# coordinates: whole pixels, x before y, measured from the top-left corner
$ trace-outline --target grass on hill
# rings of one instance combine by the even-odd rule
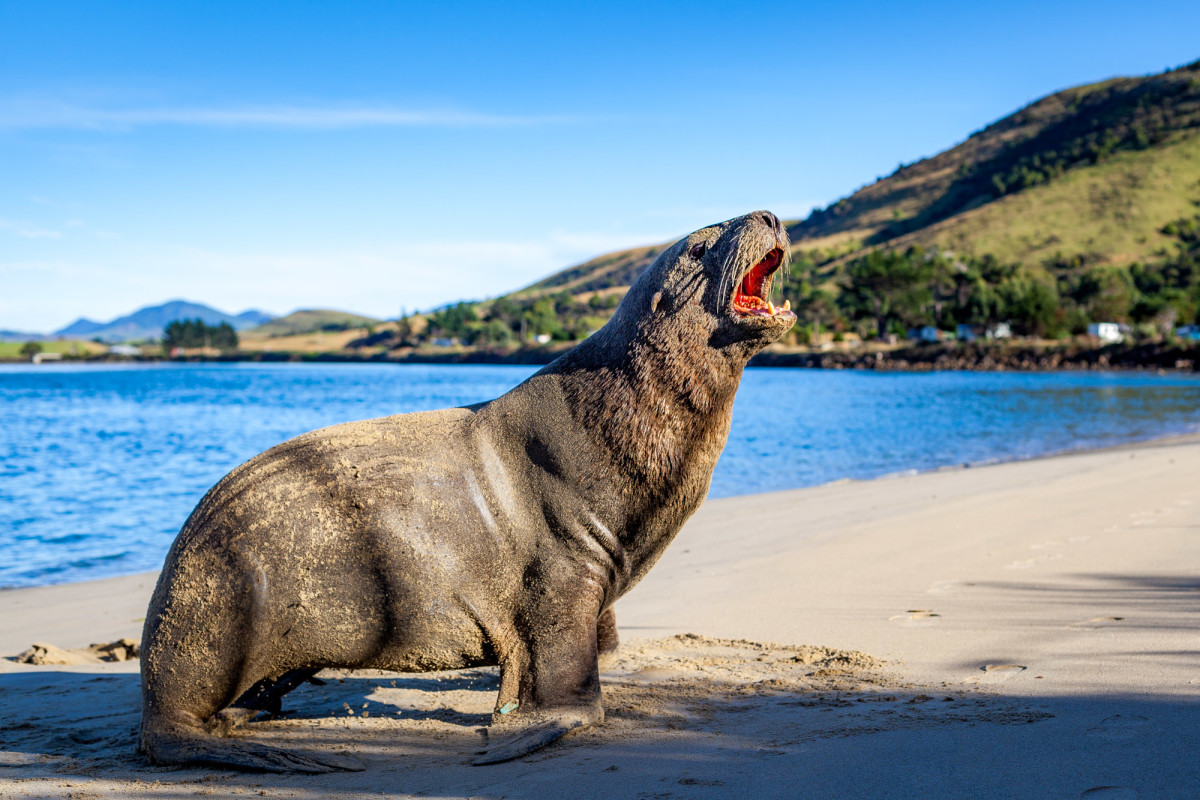
[[[511,300],[523,300],[566,292],[585,301],[595,292],[608,292],[618,288],[628,288],[637,277],[664,250],[663,245],[647,247],[642,247],[611,253],[564,270],[530,286],[507,295]]]
[[[379,323],[378,319],[340,311],[323,309],[303,309],[241,333],[241,339],[258,339],[272,337],[291,336],[318,332],[329,333],[370,326]]]
[[[43,347],[41,352],[50,353],[59,353],[67,356],[76,355],[82,356],[102,354],[108,352],[108,346],[84,340],[63,339],[65,340],[50,340],[37,342]],[[27,357],[21,355],[21,348],[25,346],[26,342],[0,342],[0,358],[7,359],[18,359]]]
[[[345,350],[351,343],[370,335],[371,330],[377,333],[396,329],[395,323],[382,323],[368,327],[350,328],[337,331],[313,331],[299,334],[265,337],[241,336],[238,349],[249,352],[300,353],[314,353],[333,352]]]
[[[1041,264],[1059,257],[1081,256],[1089,264],[1125,265],[1154,258],[1172,242],[1160,230],[1166,221],[1193,215],[1200,202],[1200,135],[1194,134],[1146,151],[1121,153],[1094,167],[1067,172],[1056,180],[1007,196],[888,243],[900,247],[917,244],[976,254],[990,253],[1002,261]]]
[[[1006,197],[1059,181],[1073,172],[1100,166],[1122,153],[1143,154],[1200,132],[1200,61],[1179,69],[1141,78],[1121,78],[1062,91],[1037,101],[972,135],[961,144],[935,156],[907,165],[789,227],[793,240],[811,249],[856,242],[862,245],[881,245]]]

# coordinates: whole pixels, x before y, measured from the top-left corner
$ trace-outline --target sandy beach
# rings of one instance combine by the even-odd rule
[[[137,661],[42,667],[0,658],[0,798],[347,797],[860,798],[1200,798],[1200,436],[1111,450],[711,501],[690,521],[661,562],[616,608],[623,641],[619,662],[603,675],[607,722],[519,761],[488,767],[469,766],[490,714],[498,680],[490,669],[427,675],[325,672],[323,686],[305,686],[285,698],[286,716],[250,724],[244,735],[294,747],[352,752],[367,763],[366,771],[312,777],[150,767],[133,751],[139,708]],[[69,648],[139,636],[154,574],[112,580],[0,592],[0,656],[15,656],[37,641]]]

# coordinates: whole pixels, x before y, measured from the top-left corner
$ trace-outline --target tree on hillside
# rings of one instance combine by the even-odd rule
[[[33,341],[28,341],[23,344],[20,349],[19,352],[21,356],[32,359],[36,355],[41,353],[44,349],[43,345],[39,342]]]
[[[904,252],[874,250],[848,264],[846,272],[846,286],[841,298],[844,305],[853,317],[874,319],[878,337],[886,336],[893,322],[906,326],[912,326],[928,320],[933,298],[932,284],[936,268],[935,260],[919,248],[911,248]]]
[[[815,287],[809,281],[805,281],[800,284],[800,293],[796,301],[796,312],[799,317],[812,325],[811,341],[815,344],[820,337],[822,325],[828,326],[838,315],[835,297],[832,293],[824,289]]]
[[[411,319],[408,315],[404,314],[397,320],[396,335],[397,346],[404,346],[410,344],[413,334],[413,328]]]
[[[535,301],[530,309],[524,313],[524,317],[529,331],[536,335],[549,334],[555,339],[564,339],[568,337],[556,311],[556,305],[553,299],[544,297]]]
[[[1137,297],[1137,292],[1128,269],[1107,267],[1088,270],[1081,278],[1074,298],[1081,306],[1085,306],[1092,320],[1097,321],[1127,322]]]
[[[513,332],[510,326],[500,319],[493,319],[485,324],[482,335],[488,345],[503,346],[509,344],[513,337]]]
[[[515,320],[519,319],[521,312],[521,307],[516,303],[507,297],[500,297],[492,302],[489,311],[489,319],[492,319],[510,323]]]
[[[207,325],[200,318],[173,321],[164,328],[163,347],[168,351],[178,348],[186,349],[199,348],[214,348],[224,352],[236,350],[239,344],[238,334],[229,323],[223,322],[216,325]]]
[[[1005,311],[1002,300],[997,291],[998,285],[1016,273],[1017,266],[1002,264],[990,254],[980,259],[970,257],[955,263],[949,271],[949,282],[952,287],[948,315],[954,322],[975,325],[990,326],[1004,320]]]
[[[1131,315],[1138,322],[1171,318],[1178,322],[1189,323],[1200,321],[1200,216],[1195,218],[1176,220],[1164,226],[1160,232],[1177,240],[1175,254],[1158,263],[1131,265],[1130,274],[1139,295]]]
[[[477,327],[478,317],[473,304],[465,302],[461,302],[435,312],[429,316],[429,331],[431,336],[443,336],[457,338],[464,341],[470,339]]]
[[[996,290],[1003,304],[1004,314],[1011,322],[1015,331],[1023,335],[1046,336],[1055,330],[1060,307],[1060,299],[1055,283],[1028,275],[1016,275],[1002,282]]]
[[[618,306],[621,299],[621,295],[614,293],[603,294],[595,293],[588,300],[588,306],[594,310],[609,310],[614,309]]]

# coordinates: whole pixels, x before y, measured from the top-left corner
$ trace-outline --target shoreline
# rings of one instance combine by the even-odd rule
[[[995,467],[1086,455],[1181,444],[1200,444],[1200,430],[1192,432],[1175,433],[1102,446],[1088,446],[1025,457],[981,462],[952,464],[921,470],[901,470],[867,478],[845,477],[811,485],[711,498],[706,498],[703,507],[713,503],[748,500],[759,498],[766,500],[775,496],[786,496],[793,493],[846,485],[868,485],[876,482],[901,480],[922,476],[970,470],[983,470]],[[0,586],[0,598],[6,593],[46,589],[157,576],[158,570],[142,570],[134,572],[71,581],[23,586]],[[6,657],[0,650],[0,659]]]
[[[1093,370],[1102,371],[1145,371],[1200,372],[1200,342],[1088,345],[1072,342],[1057,344],[1026,342],[1004,343],[906,344],[893,348],[870,347],[822,350],[800,349],[767,349],[753,358],[748,366],[814,369],[855,369],[881,371],[1011,371],[1032,372]],[[569,350],[570,346],[525,347],[511,351],[478,350],[414,351],[403,353],[305,352],[240,351],[221,355],[191,355],[180,357],[150,356],[126,357],[109,355],[65,358],[47,363],[62,364],[139,363],[354,363],[544,366]],[[0,359],[0,363],[27,364],[28,360]]]
[[[133,754],[139,694],[136,662],[39,667],[0,659],[0,725],[7,725],[0,749],[0,793],[7,797],[174,797],[192,793],[198,780],[215,793],[278,796],[546,796],[569,780],[577,797],[610,799],[649,792],[681,797],[1189,797],[1200,775],[1194,755],[1200,722],[1194,642],[1200,621],[1200,491],[1200,434],[1021,461],[707,501],[645,579],[615,605],[623,643],[619,663],[600,676],[609,720],[527,759],[486,769],[468,766],[496,696],[494,671],[408,676],[392,673],[327,673],[325,686],[300,688],[284,701],[292,716],[251,724],[245,736],[287,746],[355,752],[368,763],[364,773],[297,776],[154,768]],[[155,573],[0,593],[0,654],[11,655],[40,640],[68,648],[138,634]]]
[[[757,505],[807,492],[812,492],[839,487],[863,487],[875,484],[911,480],[923,477],[972,471],[979,472],[992,469],[1097,455],[1112,454],[1179,446],[1200,445],[1200,431],[1172,434],[1099,447],[1084,447],[1028,457],[979,463],[965,463],[949,465],[923,470],[902,470],[864,479],[846,477],[812,485],[706,499],[697,514],[712,505],[743,504]],[[151,582],[157,579],[159,570],[143,570],[135,572],[73,581],[25,586],[0,587],[0,610],[4,607],[4,599],[12,593],[34,593],[49,590],[67,590],[71,587],[94,587],[97,591],[87,593],[89,597],[104,598],[114,593],[107,584],[122,584],[118,592],[126,588],[123,584]],[[3,629],[0,627],[0,662],[13,655],[4,651]]]
[[[925,475],[971,470],[982,470],[1005,465],[1018,464],[1083,455],[1178,444],[1200,443],[1200,421],[1195,431],[1180,432],[1100,446],[1086,446],[1029,456],[980,462],[966,462],[922,469],[899,470],[867,478],[842,477],[816,484],[735,495],[705,498],[704,505],[748,498],[765,498],[841,485],[863,485],[883,481],[893,481]],[[46,583],[27,586],[0,586],[0,597],[9,592],[34,590],[137,578],[158,575],[158,570],[142,570],[134,572],[56,583]],[[5,657],[0,650],[0,660]]]

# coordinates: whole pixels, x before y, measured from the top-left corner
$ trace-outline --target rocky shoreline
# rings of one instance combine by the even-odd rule
[[[910,345],[888,350],[867,349],[814,351],[804,350],[766,350],[752,359],[750,366],[822,369],[856,369],[886,371],[1045,371],[1068,370],[1136,370],[1200,372],[1200,342],[1181,343],[1112,344],[1096,348],[1078,344],[1053,345],[1030,343],[988,344],[964,343]],[[419,351],[363,354],[351,352],[303,353],[269,352],[238,352],[219,355],[191,355],[169,359],[151,356],[134,357],[102,356],[67,358],[53,363],[159,362],[222,363],[244,362],[472,364],[546,365],[570,348],[556,347],[530,347],[512,351],[476,350]]]
[[[896,349],[870,352],[838,351],[805,353],[764,351],[751,362],[753,366],[768,366],[837,369],[865,369],[885,371],[937,371],[941,370],[984,371],[1127,370],[1166,370],[1193,372],[1200,369],[1200,346],[1193,344],[1156,344],[1114,344],[1101,347],[1088,347],[1076,345],[1048,346],[1032,344],[985,345],[975,344],[934,344],[907,346]]]

